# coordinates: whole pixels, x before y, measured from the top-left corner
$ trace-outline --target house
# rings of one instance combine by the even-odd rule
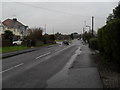
[[[28,35],[28,26],[23,25],[23,24],[16,20],[18,19],[14,18],[12,19],[7,19],[1,23],[4,25],[4,30],[8,30],[12,31],[15,36],[13,39],[17,40],[20,39],[24,39],[24,37]]]
[[[5,26],[3,25],[1,21],[0,22],[0,37],[1,39],[1,35],[5,32],[4,31]]]

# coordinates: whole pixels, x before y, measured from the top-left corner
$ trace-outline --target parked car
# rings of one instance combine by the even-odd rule
[[[63,41],[64,46],[65,45],[69,45],[69,43],[66,39],[65,41]]]
[[[62,40],[61,42],[57,41],[55,41],[57,44],[62,45]]]
[[[77,40],[80,40],[80,38],[77,38]]]
[[[23,41],[21,40],[16,40],[18,41],[13,41],[13,45],[21,45]]]

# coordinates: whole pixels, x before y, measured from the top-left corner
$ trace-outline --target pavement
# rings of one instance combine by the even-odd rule
[[[2,73],[2,87],[5,88],[102,88],[102,84],[100,78],[99,73],[96,67],[96,65],[90,56],[92,52],[89,49],[86,45],[81,45],[83,44],[79,41],[81,40],[73,40],[73,42],[72,44],[67,46],[65,45],[58,45],[51,47],[42,47],[41,49],[34,51],[22,54],[16,55],[12,57],[4,58],[2,61],[2,70],[0,73],[1,75]]]
[[[103,88],[102,82],[100,78],[100,76],[95,63],[94,62],[91,56],[94,52],[89,49],[87,45],[84,45],[80,48],[78,48],[78,52],[80,52],[75,56],[74,54],[74,60],[70,61],[73,63],[69,64],[70,60],[62,70],[47,81],[48,83],[47,89],[48,88]]]

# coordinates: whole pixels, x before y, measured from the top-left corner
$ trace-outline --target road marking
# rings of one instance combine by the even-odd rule
[[[48,52],[48,53],[41,55],[35,58],[37,59],[45,56],[51,53],[52,52]]]
[[[22,64],[19,64],[15,66],[5,70],[0,72],[1,73],[3,73],[10,70],[20,66],[24,64],[25,63],[20,63]]]
[[[67,47],[62,49],[62,50],[57,51],[56,53],[62,52],[63,51],[73,46],[74,45],[71,45]]]

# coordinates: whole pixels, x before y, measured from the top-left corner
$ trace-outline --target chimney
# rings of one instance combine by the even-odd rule
[[[17,18],[13,18],[14,21],[17,21]]]

